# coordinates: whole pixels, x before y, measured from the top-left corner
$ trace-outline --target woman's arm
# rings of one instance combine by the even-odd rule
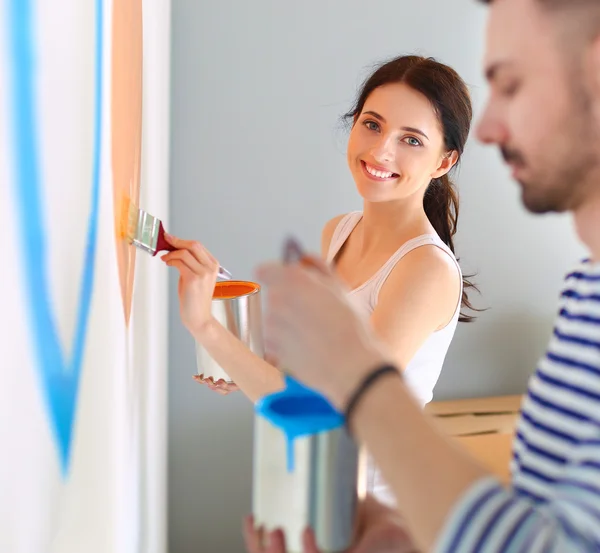
[[[393,269],[381,290],[377,304],[371,318],[371,323],[376,334],[388,347],[396,364],[401,367],[406,367],[425,340],[434,332],[450,322],[460,299],[460,275],[454,262],[446,253],[434,246],[423,246],[412,251],[402,258]]]
[[[174,267],[179,270],[180,278],[178,289],[179,293],[181,320],[196,341],[202,345],[216,362],[223,368],[235,384],[205,381],[196,376],[196,380],[205,384],[215,391],[226,394],[239,389],[253,402],[266,395],[282,389],[284,385],[282,373],[266,359],[262,359],[253,353],[238,339],[215,319],[210,312],[210,305],[215,282],[218,263],[207,249],[198,242],[185,240],[169,235],[166,239],[178,249],[161,257],[166,264]],[[322,233],[322,241],[323,257],[326,257],[330,241],[337,225],[344,215],[340,215],[329,221],[325,226]]]
[[[196,334],[192,333],[197,341],[202,344],[211,356],[227,373],[237,386],[251,401],[255,402],[266,395],[284,388],[283,374],[275,367],[251,352],[240,340],[213,318]]]
[[[166,236],[167,240],[178,249],[161,257],[167,265],[177,268],[180,275],[178,287],[181,320],[197,342],[201,344],[252,402],[268,394],[283,388],[283,377],[278,369],[250,351],[243,343],[224,327],[212,316],[211,309],[212,298],[219,266],[217,260],[198,242],[182,240],[172,236]]]
[[[389,275],[380,292],[377,304],[371,317],[371,322],[375,332],[390,349],[399,366],[406,367],[423,342],[435,331],[444,326],[450,321],[460,299],[460,275],[454,262],[445,252],[434,246],[423,246],[410,252],[399,261]],[[321,243],[321,258],[326,259],[334,232],[344,215],[340,215],[330,220],[323,229]]]
[[[210,312],[210,306],[215,283],[218,263],[207,249],[198,242],[185,240],[169,235],[166,239],[178,249],[161,257],[166,264],[179,270],[180,278],[178,286],[181,318],[183,323],[196,341],[202,345],[216,362],[225,370],[235,384],[221,382],[213,383],[196,377],[196,380],[205,384],[215,391],[226,394],[239,389],[253,402],[266,395],[282,389],[284,385],[282,373],[266,359],[262,359],[253,353],[238,339],[215,319]],[[325,226],[322,233],[323,258],[325,257],[335,228],[344,215],[340,215],[329,221]]]

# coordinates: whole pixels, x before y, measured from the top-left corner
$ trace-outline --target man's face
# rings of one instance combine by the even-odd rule
[[[482,142],[498,145],[505,160],[512,169],[514,178],[521,184],[523,204],[531,211],[537,213],[577,209],[585,197],[590,181],[600,166],[600,139],[588,86],[584,81],[585,49],[575,47],[568,43],[567,34],[556,14],[548,12],[534,0],[496,0],[490,8],[485,69],[491,91],[487,106],[478,126],[477,135]]]

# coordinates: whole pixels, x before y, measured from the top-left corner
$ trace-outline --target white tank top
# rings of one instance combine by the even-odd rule
[[[456,329],[460,312],[461,303],[459,300],[451,321],[443,328],[434,332],[428,337],[415,354],[404,371],[404,378],[408,387],[421,405],[425,406],[433,398],[433,390],[440,375],[443,363]],[[421,246],[434,245],[448,254],[454,262],[460,275],[461,287],[459,299],[462,295],[462,272],[454,255],[447,245],[435,234],[425,234],[410,240],[403,244],[373,276],[360,286],[350,291],[350,296],[359,311],[368,316],[372,314],[377,304],[380,290],[395,266],[406,254]],[[353,212],[346,215],[337,226],[331,239],[326,262],[331,263],[362,217],[362,212]],[[382,479],[372,460],[369,460],[367,475],[367,490],[385,503],[395,505],[395,500],[388,487]]]

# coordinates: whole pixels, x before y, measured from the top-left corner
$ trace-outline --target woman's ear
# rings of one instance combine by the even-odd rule
[[[459,158],[458,152],[455,150],[446,153],[442,158],[436,171],[431,175],[432,179],[439,178],[448,173],[454,166],[457,162]]]

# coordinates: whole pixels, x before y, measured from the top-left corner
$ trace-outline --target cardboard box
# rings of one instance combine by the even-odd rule
[[[432,402],[426,406],[425,411],[435,417],[436,422],[442,430],[451,436],[505,483],[510,481],[509,464],[512,454],[512,442],[516,423],[520,410],[522,396],[518,395],[490,397]]]

